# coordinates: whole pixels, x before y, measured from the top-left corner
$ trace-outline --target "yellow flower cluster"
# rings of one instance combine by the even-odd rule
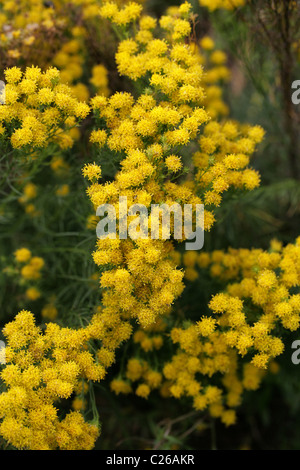
[[[99,381],[105,377],[106,369],[115,361],[114,350],[122,341],[127,340],[131,333],[130,323],[121,321],[117,317],[111,318],[108,313],[99,309],[92,318],[91,323],[85,328],[76,329],[64,328],[55,323],[47,323],[44,332],[36,324],[32,313],[25,310],[21,311],[12,322],[6,324],[3,330],[6,341],[5,355],[6,364],[1,373],[1,378],[6,386],[6,391],[0,395],[0,433],[3,438],[17,448],[35,450],[59,449],[64,450],[92,449],[99,434],[98,425],[86,423],[75,404],[74,411],[60,421],[58,410],[55,406],[60,400],[78,396],[83,381]],[[90,340],[102,340],[95,358],[89,350]],[[17,257],[26,258],[26,249],[18,250]]]
[[[200,150],[193,154],[193,161],[196,169],[195,184],[203,189],[203,198],[206,206],[219,206],[222,198],[222,193],[230,189],[230,188],[252,190],[260,185],[260,175],[256,170],[249,168],[250,157],[255,150],[257,144],[263,139],[264,133],[263,129],[259,126],[243,126],[234,122],[228,121],[222,124],[212,121],[205,126],[204,131],[199,140]]]
[[[102,94],[102,95],[106,96],[110,95],[108,83],[109,85],[108,76],[108,72],[106,68],[103,64],[98,64],[92,67],[92,76],[90,82],[94,87],[96,90],[98,94]]]
[[[126,368],[126,375],[125,379],[119,378],[115,378],[111,383],[111,390],[117,394],[121,393],[126,394],[132,392],[132,384],[140,380],[142,382],[138,384],[135,391],[136,395],[142,398],[148,398],[151,391],[160,388],[162,381],[162,374],[159,372],[151,368],[148,363],[144,361],[137,358],[132,358],[128,360]]]
[[[236,8],[243,6],[245,4],[245,0],[199,0],[200,5],[204,7],[207,7],[210,11],[214,11],[218,9],[233,10]]]
[[[55,298],[53,298],[43,307],[41,313],[42,317],[46,320],[54,321],[57,317],[58,313],[58,311],[55,305]]]
[[[17,249],[14,253],[14,266],[8,266],[2,271],[5,273],[14,277],[14,280],[23,288],[25,287],[24,297],[26,301],[34,301],[41,297],[41,294],[38,283],[41,278],[42,274],[41,272],[45,264],[44,259],[38,256],[32,256],[32,251],[25,247]]]
[[[81,412],[86,409],[87,401],[85,397],[89,390],[89,385],[86,381],[82,380],[79,384],[75,391],[75,397],[72,402],[72,407],[75,411],[79,411]]]
[[[38,189],[37,185],[32,182],[27,182],[23,187],[23,192],[22,196],[20,196],[18,200],[19,202],[24,208],[26,214],[31,217],[35,217],[39,215],[40,214],[35,205],[34,200],[37,198],[38,194]]]
[[[78,100],[84,101],[88,101],[90,94],[88,84],[83,83],[83,79],[86,56],[86,43],[85,43],[87,31],[83,27],[83,31],[78,31],[78,28],[72,28],[72,38],[61,46],[53,58],[52,63],[61,71],[61,82],[70,86],[72,92]],[[108,72],[106,67],[102,64],[97,64],[92,67],[89,82],[98,93],[108,96],[109,92],[108,81]]]
[[[218,330],[218,322],[213,318],[203,316],[200,321],[185,328],[174,327],[165,337],[163,341],[167,347],[164,351],[170,351],[169,336],[174,345],[179,344],[178,350],[170,360],[161,364],[161,356],[158,369],[152,366],[153,358],[148,354],[152,350],[144,349],[146,360],[139,357],[134,357],[128,360],[125,371],[111,381],[111,389],[116,395],[134,393],[139,397],[147,399],[150,393],[157,391],[161,397],[167,399],[171,397],[179,399],[187,397],[193,401],[193,407],[200,412],[207,409],[213,418],[219,418],[227,426],[235,424],[236,420],[236,408],[241,404],[243,395],[246,391],[257,390],[266,372],[247,362],[241,368],[237,351],[224,341],[223,333]],[[143,331],[139,329],[134,336],[134,341],[137,342]]]
[[[127,5],[120,9],[119,9],[117,4],[114,2],[104,2],[103,6],[100,9],[100,13],[103,18],[109,19],[114,23],[120,26],[124,26],[137,19],[141,12],[142,6],[135,2],[131,2]]]
[[[100,93],[109,94],[107,75],[107,70],[104,64],[96,64],[91,67],[91,77],[86,77],[86,66],[90,59],[91,54],[94,62],[94,54],[98,55],[98,48],[101,52],[100,55],[105,61],[109,53],[106,47],[106,38],[108,34],[113,42],[114,38],[103,23],[99,25],[99,2],[95,0],[54,0],[49,2],[42,0],[22,0],[15,2],[5,0],[1,3],[0,22],[0,39],[1,61],[4,67],[10,67],[14,65],[38,63],[41,68],[45,69],[51,65],[57,67],[61,72],[61,82],[70,86],[75,96],[81,101],[87,101],[90,94],[90,83]],[[119,0],[118,4],[126,4],[128,0]],[[90,47],[93,42],[93,53]]]
[[[212,119],[216,119],[220,117],[228,115],[229,109],[223,98],[223,90],[221,85],[228,82],[231,77],[231,72],[229,67],[227,66],[228,58],[225,52],[216,48],[215,42],[211,36],[204,36],[198,41],[192,35],[189,39],[189,46],[196,56],[198,63],[203,67],[203,73],[201,78],[203,90],[203,105],[206,111]],[[179,7],[171,7],[167,10],[168,16],[164,16],[160,21],[160,24],[165,25],[166,29],[170,31],[170,27],[178,18],[180,12],[186,4],[184,4]],[[193,25],[194,20],[191,16],[191,24]],[[171,42],[173,37],[169,32]],[[173,22],[169,19],[173,16]]]
[[[73,412],[60,421],[54,403],[60,399],[70,397],[78,383],[79,377],[83,375],[99,379],[103,376],[104,372],[101,366],[95,364],[89,352],[83,348],[85,338],[82,330],[77,331],[61,328],[53,323],[48,324],[44,334],[35,324],[34,317],[30,312],[23,310],[15,317],[14,321],[5,325],[3,332],[7,341],[5,350],[6,366],[1,373],[1,378],[5,383],[7,390],[0,395],[0,415],[2,419],[0,426],[0,434],[10,443],[20,449],[38,450],[57,449],[66,450],[91,449],[98,435],[98,426],[86,423],[80,414]]]
[[[179,399],[184,396],[192,398],[194,409],[201,411],[207,409],[212,417],[219,418],[227,426],[234,424],[236,420],[236,408],[241,404],[243,392],[247,390],[256,390],[259,386],[265,372],[246,362],[241,371],[237,354],[224,340],[222,332],[215,329],[216,324],[203,317],[198,323],[185,329],[175,327],[171,332],[172,342],[180,344],[177,353],[173,356],[171,361],[166,363],[163,369],[163,373],[166,381],[167,396],[172,396]]]
[[[260,327],[264,325],[266,334],[273,330],[278,322],[285,328],[291,331],[298,329],[300,324],[299,307],[300,296],[292,291],[300,285],[300,239],[298,238],[295,244],[289,244],[284,247],[277,240],[273,240],[268,253],[261,249],[230,249],[226,252],[218,251],[207,254],[202,253],[199,257],[199,265],[208,268],[211,275],[229,283],[227,289],[228,295],[237,297],[241,299],[249,299],[255,308],[260,308],[263,312]],[[269,349],[266,347],[266,354]]]
[[[112,240],[99,240],[93,257],[96,264],[108,269],[101,274],[100,284],[103,289],[102,301],[107,311],[114,316],[119,315],[125,319],[134,318],[144,327],[153,324],[159,315],[170,313],[172,304],[177,296],[183,291],[182,279],[183,273],[175,267],[174,263],[168,258],[167,248],[163,241],[157,240],[155,244],[150,240],[128,240],[126,244],[119,240],[113,240],[117,243],[111,243]],[[113,268],[109,269],[112,264]]]
[[[255,354],[252,359],[252,363],[257,367],[266,368],[270,360],[283,352],[284,346],[280,337],[272,335],[273,331],[278,332],[281,328],[294,331],[300,327],[300,296],[294,290],[300,286],[300,239],[298,238],[295,243],[284,246],[276,240],[272,241],[268,252],[261,249],[229,249],[228,251],[216,250],[210,253],[202,252],[189,257],[192,263],[183,262],[196,273],[200,270],[208,270],[211,276],[217,278],[225,284],[226,289],[213,297],[209,305],[214,315],[209,321],[211,327],[216,326],[216,322],[222,327],[227,343],[236,349],[243,356],[250,352]],[[210,325],[200,323],[201,331]]]
[[[294,243],[283,247],[281,243],[273,241],[269,252],[259,249],[231,249],[226,252],[219,250],[208,253],[190,255],[185,261],[186,266],[195,269],[209,269],[212,276],[217,277],[227,285],[223,292],[213,296],[209,304],[212,315],[202,317],[199,321],[185,328],[173,328],[171,335],[172,341],[179,344],[179,351],[163,369],[164,375],[169,382],[168,386],[170,395],[179,398],[184,395],[192,396],[195,409],[203,409],[208,408],[211,415],[220,418],[227,425],[234,423],[235,419],[234,409],[229,410],[223,407],[235,408],[241,403],[243,390],[254,390],[258,387],[266,369],[270,367],[274,358],[283,353],[284,345],[278,333],[282,328],[292,331],[298,330],[300,323],[300,295],[294,292],[295,288],[300,286],[300,238]],[[212,377],[219,372],[223,373],[221,385],[212,386],[212,379],[208,383],[205,377]],[[240,380],[238,357],[247,358],[243,363],[243,374]]]
[[[25,73],[18,67],[9,68],[5,70],[6,88],[6,102],[0,109],[0,138],[7,138],[14,149],[27,148],[31,149],[44,147],[51,141],[57,142],[60,147],[64,148],[72,146],[73,141],[68,129],[72,128],[89,114],[89,106],[84,102],[80,102],[73,96],[70,88],[60,83],[60,73],[58,69],[51,67],[44,72],[38,67],[26,67]]]
[[[155,39],[153,32],[156,22],[153,18],[140,15],[139,5],[130,4],[121,10],[114,3],[105,3],[100,10],[103,16],[117,23],[127,24],[134,20],[139,24],[133,36],[121,41],[115,58],[120,73],[134,80],[144,80],[145,89],[136,100],[129,92],[117,92],[109,98],[97,94],[91,101],[91,105],[98,120],[105,121],[106,128],[96,129],[91,133],[91,142],[101,148],[105,146],[108,150],[125,156],[120,163],[120,168],[113,181],[103,184],[96,181],[101,175],[101,168],[91,164],[83,168],[84,175],[92,182],[87,192],[94,207],[107,203],[117,206],[120,196],[126,196],[128,205],[142,204],[149,208],[153,204],[167,203],[170,208],[174,203],[197,205],[203,203],[219,205],[221,193],[231,186],[253,189],[259,182],[258,174],[247,168],[250,155],[263,135],[263,131],[257,129],[254,137],[249,135],[251,128],[247,129],[247,135],[242,134],[240,129],[232,123],[221,125],[212,121],[202,104],[205,98],[202,83],[203,72],[200,58],[191,47],[186,44],[185,37],[191,34],[189,19],[191,5],[186,2],[179,7],[177,15],[161,17],[160,24],[162,30],[166,31],[165,38]],[[182,272],[177,269],[171,254],[173,247],[171,242],[164,240],[162,235],[159,240],[143,239],[135,240],[105,239],[98,240],[97,249],[93,255],[96,264],[106,270],[101,277],[101,285],[105,290],[103,296],[104,305],[113,312],[121,312],[125,318],[134,316],[144,328],[155,322],[158,316],[168,313],[174,301],[183,290]],[[194,156],[197,172],[195,182],[191,180],[194,172],[183,178],[184,153],[192,142],[198,139],[201,128],[204,133],[200,140],[201,151]],[[205,230],[209,230],[214,221],[214,214],[206,209],[204,219]],[[181,176],[180,182],[171,180],[170,176]],[[151,227],[151,216],[147,225]]]
[[[294,290],[300,287],[300,237],[295,243],[284,246],[278,240],[272,240],[269,252],[262,249],[229,249],[228,251],[216,250],[210,253],[186,252],[182,260],[186,270],[190,270],[188,278],[194,281],[200,271],[208,270],[212,277],[216,277],[224,283],[224,291],[213,296],[208,305],[211,313],[203,316],[194,323],[188,321],[184,327],[172,326],[169,334],[167,324],[162,321],[158,329],[161,339],[161,347],[168,345],[168,335],[174,345],[178,345],[177,352],[154,372],[161,374],[159,383],[156,388],[147,383],[146,376],[147,370],[152,370],[150,354],[154,349],[150,342],[149,331],[138,330],[134,333],[133,340],[140,345],[144,355],[128,360],[126,371],[111,383],[111,389],[117,393],[134,393],[146,399],[153,389],[158,389],[162,397],[167,398],[171,396],[179,399],[185,396],[192,399],[194,408],[200,411],[207,409],[212,417],[219,418],[227,426],[234,424],[236,420],[236,410],[242,401],[244,393],[248,390],[257,390],[268,369],[271,372],[278,370],[274,359],[283,353],[284,345],[281,336],[285,330],[294,331],[298,330],[300,325],[300,295]],[[145,341],[144,348],[141,341]]]
[[[75,36],[65,43],[62,46],[53,58],[52,62],[54,66],[58,68],[60,71],[61,82],[71,87],[72,91],[77,98],[86,101],[89,99],[89,91],[86,85],[80,81],[84,72],[84,58],[83,49],[84,45],[81,36]]]
[[[122,216],[119,205],[120,197],[127,197],[127,207],[139,203],[149,209],[152,204],[181,205],[205,205],[204,228],[209,231],[215,222],[214,208],[220,206],[224,192],[231,190],[254,190],[260,183],[259,173],[249,167],[251,156],[265,135],[261,126],[247,126],[224,118],[228,113],[219,83],[230,79],[226,55],[216,48],[213,39],[205,35],[197,45],[193,36],[194,17],[189,3],[185,2],[157,20],[143,13],[140,4],[104,1],[99,9],[98,0],[53,1],[54,8],[47,8],[42,0],[13,2],[5,0],[0,15],[0,43],[9,48],[21,41],[27,47],[35,42],[36,36],[30,34],[31,24],[69,30],[68,38],[53,51],[53,65],[44,71],[38,67],[9,67],[5,69],[6,103],[0,106],[0,140],[12,150],[29,152],[35,160],[40,149],[55,143],[63,150],[68,149],[79,136],[77,124],[93,110],[96,124],[89,137],[94,153],[94,163],[83,164],[82,173],[89,183],[87,193],[93,208],[108,203],[115,206],[117,237],[98,239],[92,258],[100,270],[90,278],[100,282],[102,302],[85,328],[72,329],[47,321],[43,330],[37,326],[31,312],[23,310],[2,330],[7,342],[6,363],[0,374],[6,390],[0,395],[0,435],[9,443],[19,449],[52,449],[71,450],[92,449],[99,434],[98,422],[85,422],[82,413],[87,405],[86,392],[91,382],[103,380],[109,367],[115,362],[116,349],[125,341],[132,341],[134,353],[125,359],[120,371],[110,382],[110,389],[117,394],[134,394],[146,400],[152,392],[159,392],[162,397],[191,398],[195,410],[205,410],[228,426],[236,422],[236,411],[246,390],[257,390],[271,361],[282,353],[284,346],[277,329],[297,330],[300,325],[300,295],[292,292],[300,283],[300,239],[284,248],[279,242],[272,242],[270,251],[237,249],[209,253],[188,251],[181,257],[175,249],[174,222],[170,224],[170,238],[159,228],[158,240],[150,237],[154,219],[148,215],[148,238],[120,237]],[[116,63],[120,75],[131,79],[140,91],[136,96],[127,91],[109,94],[107,68],[97,62],[87,76],[88,83],[98,93],[86,104],[90,95],[88,86],[80,82],[85,74],[87,19],[98,18],[99,13],[104,20],[109,19],[122,39],[116,54]],[[202,268],[224,283],[224,291],[214,296],[209,303],[210,313],[200,316],[197,322],[183,321],[184,313],[173,306],[184,289],[183,277],[190,282],[197,279]],[[26,288],[26,298],[34,301],[41,293],[31,282],[40,279],[44,261],[25,247],[14,252],[17,269]],[[25,176],[26,182],[19,200],[28,215],[38,215],[34,202],[38,195],[38,187]],[[58,176],[64,176],[71,168],[62,155],[54,155],[51,148],[50,168]],[[219,8],[232,9],[244,4],[244,0],[199,1],[211,10]],[[57,312],[54,296],[42,308],[41,315],[44,320],[56,320]],[[117,172],[108,178],[100,164],[103,156],[117,161]],[[73,411],[62,418],[59,409],[61,399],[71,399]],[[84,26],[75,26],[66,21],[68,7],[77,13]],[[69,194],[69,184],[60,184],[55,194],[61,198]],[[87,228],[94,228],[98,219],[93,214],[86,219]],[[10,48],[8,56],[17,60],[20,52]],[[29,4],[28,15],[19,13]],[[11,25],[11,32],[4,28],[8,21]],[[177,239],[184,242],[186,234]],[[158,350],[162,357],[156,361]]]
[[[29,58],[28,62],[33,62],[29,59],[36,57],[35,50],[39,52],[38,58],[42,62],[47,61],[52,58],[53,50],[60,45],[62,31],[69,31],[73,29],[75,34],[79,35],[85,29],[79,26],[74,26],[74,21],[73,14],[85,20],[96,16],[99,8],[96,0],[76,0],[70,2],[66,0],[54,0],[50,2],[39,0],[21,0],[17,2],[13,2],[10,0],[4,0],[1,5],[0,22],[0,41],[1,47],[6,53],[7,57],[10,61],[14,61],[18,60],[22,57]]]
[[[22,57],[27,56],[31,48],[39,45],[37,40],[38,32],[44,31],[45,33],[50,32],[54,25],[53,21],[55,17],[53,8],[47,8],[42,0],[38,0],[34,2],[27,0],[22,0],[18,2],[13,2],[9,0],[4,0],[1,5],[0,20],[0,42],[2,53],[5,51],[8,60],[13,62],[18,60]],[[44,43],[44,48],[49,49],[47,43]]]

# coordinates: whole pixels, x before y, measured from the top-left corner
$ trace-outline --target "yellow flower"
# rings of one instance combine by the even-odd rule
[[[50,304],[45,305],[42,310],[41,313],[44,318],[52,321],[55,320],[58,314],[58,310],[57,309],[53,304],[49,303]]]
[[[87,178],[91,181],[98,179],[101,177],[101,168],[97,165],[95,163],[91,164],[91,163],[85,165],[82,170],[83,176]]]
[[[21,262],[21,263],[29,261],[31,257],[31,251],[27,248],[20,248],[14,252],[15,259],[19,262]]]
[[[135,392],[137,396],[147,399],[150,393],[150,387],[146,384],[140,384],[137,388]]]
[[[175,172],[175,173],[179,171],[182,167],[183,166],[180,157],[179,157],[175,155],[171,155],[166,158],[165,163],[169,171]]]
[[[41,294],[38,289],[34,287],[31,287],[27,289],[25,294],[27,298],[27,299],[32,300],[37,300],[41,295]]]

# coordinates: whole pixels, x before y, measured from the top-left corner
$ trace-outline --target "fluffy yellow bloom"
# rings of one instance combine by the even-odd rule
[[[137,396],[144,398],[148,398],[150,391],[150,387],[146,384],[140,384],[137,388],[135,392]]]
[[[31,251],[27,248],[19,248],[21,249],[16,250],[14,254],[16,260],[21,263],[29,261],[31,257]]]
[[[166,158],[165,162],[168,169],[169,170],[176,173],[177,172],[183,167],[182,163],[181,158],[175,155],[171,155]]]
[[[31,287],[27,289],[25,294],[28,299],[30,300],[34,300],[38,299],[41,295],[40,291],[36,288],[35,287]]]
[[[97,165],[94,163],[92,164],[87,164],[83,167],[82,171],[83,175],[91,181],[92,181],[101,177],[101,168]]]
[[[204,7],[206,7],[211,11],[213,11],[217,9],[221,9],[232,10],[245,4],[245,0],[199,0],[200,5]]]

